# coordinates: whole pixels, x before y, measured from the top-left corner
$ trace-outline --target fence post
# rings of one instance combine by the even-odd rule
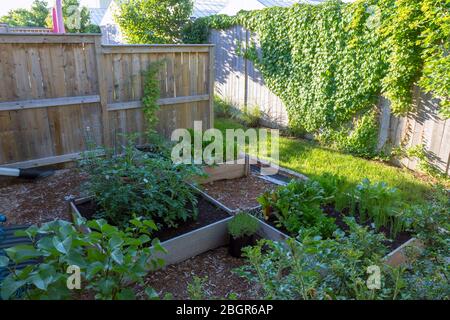
[[[105,73],[105,69],[102,49],[101,40],[101,36],[97,36],[99,37],[95,37],[95,49],[97,72],[98,76],[99,92],[102,117],[103,145],[107,147],[111,147],[110,131],[109,120],[109,116],[107,108],[107,91]]]
[[[213,45],[209,47],[209,104],[210,128],[214,128],[214,99],[215,77],[215,45]]]

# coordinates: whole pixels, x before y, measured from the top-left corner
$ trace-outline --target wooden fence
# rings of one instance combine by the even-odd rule
[[[226,30],[212,30],[210,38],[210,42],[216,46],[216,69],[215,86],[216,94],[233,105],[239,108],[246,106],[258,106],[263,112],[264,122],[268,125],[285,127],[288,123],[287,112],[281,100],[268,89],[261,74],[252,63],[238,54],[239,50],[245,49],[252,43],[258,43],[257,37],[239,25]],[[444,120],[439,117],[437,110],[437,103],[428,95],[423,94],[416,87],[415,98],[416,112],[406,117],[399,118],[391,115],[388,101],[380,98],[381,119],[381,127],[379,139],[379,148],[383,147],[387,143],[392,146],[403,146],[407,148],[420,144],[424,145],[429,161],[443,172],[449,174],[450,158],[450,119]],[[419,166],[417,159],[403,159],[398,163],[414,170]]]
[[[161,107],[158,112],[159,122],[157,130],[168,137],[175,128],[191,128],[195,120],[202,121],[205,129],[213,126],[213,105],[214,53],[212,45],[177,45],[101,46],[101,35],[46,35],[9,33],[0,35],[0,165],[30,167],[59,163],[77,159],[82,151],[86,149],[88,140],[100,145],[113,146],[119,133],[145,132],[146,127],[141,107],[144,81],[143,73],[152,61],[164,61],[159,73],[161,98],[158,102]]]
[[[259,107],[263,113],[265,124],[286,126],[288,122],[287,112],[280,98],[271,92],[267,87],[261,74],[251,61],[243,58],[238,52],[244,48],[247,48],[252,41],[256,40],[256,35],[251,33],[240,26],[235,26],[229,29],[220,31],[212,30],[210,37],[210,42],[216,45],[216,57],[215,64],[216,68],[215,79],[215,90],[216,94],[228,102],[237,107],[242,107],[246,105],[250,107]]]

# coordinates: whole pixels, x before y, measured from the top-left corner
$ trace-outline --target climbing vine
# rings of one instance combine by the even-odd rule
[[[144,116],[147,122],[149,129],[152,130],[157,123],[158,119],[156,115],[157,110],[159,110],[159,106],[157,102],[160,97],[160,85],[158,76],[159,70],[162,64],[162,60],[157,62],[152,62],[149,66],[144,75],[144,92],[142,100]]]
[[[253,45],[243,54],[257,65],[270,89],[282,99],[287,109],[291,128],[318,133],[343,132],[342,128],[358,123],[374,128],[374,121],[354,121],[365,114],[373,115],[380,93],[390,99],[392,112],[397,115],[404,115],[412,110],[412,88],[417,83],[425,90],[441,100],[441,114],[450,117],[450,97],[449,12],[450,0],[363,0],[349,4],[331,0],[319,5],[297,4],[289,8],[277,7],[248,12],[243,11],[232,17],[219,15],[197,20],[203,30],[197,40],[204,41],[210,29],[225,29],[235,25],[241,25],[255,33],[258,37],[260,52]],[[373,133],[366,132],[364,140],[369,144],[363,153],[372,153],[374,145]],[[347,134],[348,141],[339,143],[351,149],[351,136]],[[188,41],[195,42],[195,36]]]

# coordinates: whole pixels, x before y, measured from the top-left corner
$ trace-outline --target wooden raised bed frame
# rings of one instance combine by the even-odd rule
[[[407,261],[407,252],[410,247],[422,247],[421,241],[413,237],[386,255],[384,258],[387,264],[394,267],[403,264]],[[275,241],[283,241],[291,237],[261,220],[257,219],[260,223],[260,229],[257,234],[264,238]],[[239,209],[232,210],[220,202],[201,190],[193,186],[194,190],[195,189],[207,199],[223,209],[233,215],[240,211]],[[308,177],[291,170],[281,167],[272,165],[273,167],[277,168],[279,172],[301,179],[308,179]],[[247,157],[253,161],[263,165],[271,165],[268,162],[255,157],[246,155]],[[252,212],[262,210],[260,205],[253,208],[249,208],[248,211]],[[276,183],[271,178],[266,180]]]
[[[204,166],[203,169],[207,175],[207,177],[200,177],[195,179],[197,183],[202,184],[208,183],[220,180],[224,180],[240,178],[248,175],[250,171],[250,164],[249,159],[247,155],[241,153],[236,161],[230,161],[212,166]],[[238,159],[244,162],[245,163],[237,163]]]
[[[171,239],[161,242],[161,244],[168,252],[165,254],[158,254],[158,257],[164,259],[166,266],[184,261],[192,257],[228,244],[229,240],[228,227],[228,221],[240,210],[232,210],[220,202],[194,186],[192,186],[198,193],[211,203],[227,212],[231,216],[229,217],[192,231],[186,233]],[[414,246],[420,248],[421,244],[416,238],[412,238],[385,256],[386,264],[393,266],[397,266],[407,261],[407,257],[406,253],[409,247]],[[275,241],[283,241],[291,237],[261,220],[255,217],[259,223],[260,227],[257,233],[260,237]],[[76,223],[82,217],[75,205],[90,201],[92,197],[85,198],[76,199],[70,203],[70,209],[73,221]],[[295,175],[301,179],[306,177],[280,168],[281,172]],[[80,229],[86,232],[91,232],[86,226],[78,225]],[[256,211],[261,209],[261,205],[249,209],[249,211]]]

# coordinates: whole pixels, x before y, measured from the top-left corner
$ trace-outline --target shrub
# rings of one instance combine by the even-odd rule
[[[383,266],[382,257],[386,254],[387,250],[383,243],[384,237],[371,231],[366,227],[359,226],[352,218],[347,218],[346,222],[351,230],[348,236],[339,231],[334,238],[325,240],[315,237],[308,231],[302,231],[299,236],[299,242],[292,238],[287,240],[287,245],[282,243],[269,240],[261,240],[257,246],[244,249],[245,255],[248,259],[249,265],[239,269],[239,274],[260,285],[265,299],[371,299],[385,297],[395,297],[395,278],[391,277],[391,273],[388,268],[383,269],[384,280],[381,290],[371,290],[366,287],[367,267],[373,265]]]
[[[193,4],[191,0],[127,0],[120,2],[118,12],[115,18],[129,43],[145,44],[152,43],[176,43],[181,41],[183,26],[188,22],[193,9]]]
[[[196,205],[196,198],[192,189],[185,182],[194,175],[201,174],[201,170],[192,165],[178,164],[174,165],[170,159],[159,153],[144,153],[135,148],[133,141],[128,141],[121,155],[114,155],[109,153],[104,157],[97,157],[89,153],[85,155],[81,163],[81,169],[88,174],[88,180],[85,186],[86,192],[93,196],[100,209],[97,216],[105,219],[118,226],[125,226],[132,217],[139,216],[155,220],[158,224],[171,227],[176,226],[179,221],[185,221],[189,218],[196,217],[197,212]]]
[[[229,103],[224,100],[218,96],[214,96],[214,108],[215,114],[217,117],[232,118],[235,112],[235,108]]]
[[[7,260],[2,259],[0,267],[9,266],[10,273],[0,285],[2,299],[11,299],[18,290],[24,290],[24,295],[20,298],[29,299],[50,299],[54,300],[67,299],[81,299],[94,295],[95,299],[136,299],[133,287],[137,283],[144,285],[143,279],[150,269],[163,265],[164,261],[153,256],[155,252],[165,252],[157,240],[151,242],[151,234],[156,228],[155,222],[135,219],[131,221],[133,226],[122,231],[103,220],[93,220],[86,223],[92,233],[82,233],[71,223],[59,220],[45,224],[41,227],[33,226],[22,232],[23,236],[29,237],[32,241],[33,245],[20,245],[6,249]],[[77,290],[70,290],[67,285],[70,275],[66,271],[72,264],[80,267],[81,283],[81,288]],[[17,268],[20,264],[31,259],[39,260],[39,264],[27,266],[21,270]],[[156,295],[151,288],[146,288],[146,293],[152,298]],[[78,223],[85,224],[84,219]]]
[[[241,112],[237,114],[237,118],[241,123],[247,127],[254,128],[259,126],[261,122],[262,116],[262,112],[258,106],[254,106],[252,107],[248,107],[241,111]]]
[[[322,204],[328,201],[324,191],[317,181],[307,180],[292,180],[288,185],[279,187],[278,189],[270,193],[266,193],[259,197],[258,201],[262,206],[264,212],[274,215],[278,226],[283,226],[291,233],[297,234],[301,229],[306,228],[323,237],[330,237],[336,228],[334,222],[334,218],[327,217],[321,208]]]
[[[228,224],[228,230],[231,236],[235,239],[244,236],[250,236],[256,233],[259,228],[259,221],[247,213],[243,212],[240,212],[231,219]]]

